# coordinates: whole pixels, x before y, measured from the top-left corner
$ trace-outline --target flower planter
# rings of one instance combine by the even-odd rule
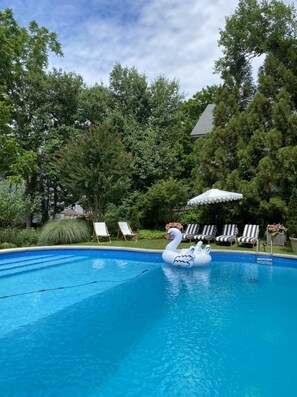
[[[274,235],[272,235],[272,233],[267,232],[267,245],[270,245],[272,241],[272,245],[276,245],[283,246],[286,244],[286,233],[281,233],[281,232]]]

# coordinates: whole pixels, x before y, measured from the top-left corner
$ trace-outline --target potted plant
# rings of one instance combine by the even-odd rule
[[[288,232],[291,243],[292,249],[295,254],[297,254],[297,188],[294,188],[291,195],[288,206],[288,223],[287,221],[288,228]]]
[[[166,228],[166,233],[165,238],[168,239],[173,238],[167,233],[170,228],[176,228],[182,232],[183,228],[183,225],[181,223],[177,222],[171,222],[167,224],[166,223],[165,230]]]
[[[271,224],[267,225],[266,231],[267,237],[267,244],[269,244],[272,242],[273,245],[282,245],[284,246],[286,242],[286,236],[287,228],[283,225],[279,223],[277,224]]]

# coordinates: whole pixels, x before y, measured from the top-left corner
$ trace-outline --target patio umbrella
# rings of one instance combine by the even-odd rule
[[[243,195],[240,193],[225,191],[217,189],[211,189],[189,200],[187,204],[190,205],[199,205],[217,203],[231,201],[239,200],[243,198]]]
[[[187,204],[190,206],[196,206],[200,205],[211,204],[215,206],[213,209],[212,213],[215,214],[216,222],[217,226],[219,222],[218,215],[220,212],[218,203],[231,201],[240,200],[243,198],[243,195],[240,193],[225,191],[217,189],[211,189],[189,200]]]

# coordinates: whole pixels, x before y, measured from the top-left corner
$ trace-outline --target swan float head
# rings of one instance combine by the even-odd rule
[[[170,228],[167,232],[169,235],[174,237],[173,241],[168,244],[163,252],[162,257],[165,262],[173,264],[174,266],[183,267],[192,267],[194,263],[193,247],[186,250],[178,250],[177,247],[180,243],[182,239],[182,235],[179,229],[175,228]]]

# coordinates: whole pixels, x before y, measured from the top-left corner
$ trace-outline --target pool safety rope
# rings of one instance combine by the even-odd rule
[[[0,299],[5,299],[15,297],[32,294],[58,290],[68,289],[80,287],[98,283],[105,283],[103,282],[110,283],[116,283],[120,284],[137,278],[141,276],[143,274],[149,271],[150,270],[145,269],[135,276],[134,276],[130,278],[119,280],[95,280],[80,284],[65,286],[51,288],[45,289],[36,290],[25,292],[7,295],[0,296]]]

